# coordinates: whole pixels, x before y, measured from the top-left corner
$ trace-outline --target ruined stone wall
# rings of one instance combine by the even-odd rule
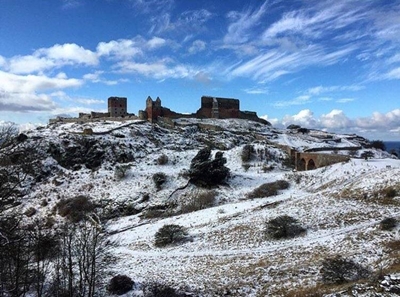
[[[93,118],[101,118],[110,117],[110,113],[109,112],[103,113],[105,112],[91,112],[90,117]]]
[[[61,118],[51,119],[49,120],[49,124],[62,123],[82,123],[90,122],[111,121],[116,121],[123,122],[127,120],[135,120],[139,119],[138,117],[132,114],[131,114],[124,117],[111,117],[91,118]]]
[[[127,115],[127,98],[125,97],[109,97],[108,100],[108,111],[110,115],[110,117],[122,117]]]
[[[197,111],[196,115],[201,118],[213,118],[212,108],[213,110],[213,103],[215,99],[218,104],[218,117],[222,119],[227,118],[240,118],[240,101],[237,99],[229,98],[225,98],[206,96],[201,96],[201,108]]]
[[[244,111],[240,111],[240,115],[239,118],[243,119],[250,120],[262,123],[270,126],[271,124],[267,121],[258,117],[256,112]]]

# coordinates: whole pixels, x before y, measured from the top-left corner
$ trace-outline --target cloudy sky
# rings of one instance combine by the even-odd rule
[[[160,97],[164,106],[179,112],[195,112],[200,106],[200,96],[205,95],[240,98],[241,110],[253,110],[279,128],[291,124],[337,132],[356,133],[371,139],[400,140],[400,0],[282,0],[252,1],[232,0],[228,1],[144,0],[0,0],[0,121],[11,121],[22,124],[31,123],[46,123],[51,116],[62,115],[77,116],[78,111],[105,111],[107,98],[112,95],[128,97],[128,111],[135,114],[144,107],[147,96]]]

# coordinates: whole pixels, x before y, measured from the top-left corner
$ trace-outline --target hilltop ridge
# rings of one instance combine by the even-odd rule
[[[122,122],[105,121],[80,123],[56,123],[27,132],[25,142],[35,144],[40,153],[40,174],[20,185],[18,196],[21,203],[9,210],[24,214],[24,221],[31,222],[39,218],[51,218],[54,229],[68,218],[61,213],[60,202],[77,197],[87,197],[94,206],[87,215],[99,224],[108,244],[106,249],[112,259],[100,278],[98,292],[106,296],[106,284],[113,275],[122,274],[130,276],[137,285],[124,296],[143,296],[149,283],[156,282],[195,296],[286,296],[290,293],[317,290],[322,293],[341,292],[348,286],[354,286],[356,296],[363,296],[354,283],[317,287],[322,283],[320,271],[324,259],[339,255],[361,264],[376,274],[382,269],[388,274],[397,272],[397,250],[388,250],[388,244],[397,240],[398,227],[393,231],[381,231],[379,222],[388,217],[399,219],[400,161],[385,152],[370,147],[368,140],[354,135],[343,135],[299,128],[291,129],[279,129],[261,123],[240,119],[202,119],[183,118],[174,120],[174,125],[152,124],[146,121],[134,120]],[[229,177],[219,185],[202,188],[188,182],[193,159],[200,149],[210,147],[212,159],[220,151],[230,172]],[[266,221],[285,214],[297,219],[307,231],[299,237],[277,240],[265,236]],[[294,166],[288,148],[306,154],[313,150],[328,156],[345,156],[347,161],[305,171],[293,171]],[[186,228],[189,238],[182,243],[161,247],[154,246],[154,237],[161,226],[175,224]],[[367,286],[372,293],[387,289],[371,279],[367,285],[359,287],[361,293]],[[263,184],[272,189],[280,181],[285,181],[285,186],[274,191],[256,192]],[[370,152],[368,160],[360,157],[366,151]],[[386,196],[390,188],[394,191],[393,197]],[[155,178],[158,174],[162,181],[159,185]]]

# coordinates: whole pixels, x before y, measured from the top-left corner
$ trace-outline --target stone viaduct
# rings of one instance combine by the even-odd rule
[[[274,144],[275,146],[287,151],[291,159],[291,162],[296,170],[299,171],[311,170],[342,162],[346,162],[350,160],[350,157],[346,155],[342,155],[329,153],[303,152],[299,152],[289,146],[283,145]],[[332,148],[332,151],[336,149],[337,148]],[[324,149],[327,150],[327,148]]]
[[[299,171],[310,170],[342,162],[346,162],[350,160],[350,156],[332,154],[320,153],[306,153],[294,152],[294,159],[295,169]]]

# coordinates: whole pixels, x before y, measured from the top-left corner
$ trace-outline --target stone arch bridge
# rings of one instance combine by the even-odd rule
[[[290,155],[295,166],[295,169],[299,171],[310,170],[342,162],[346,162],[350,160],[350,156],[321,153],[316,153],[298,152],[292,149],[290,151]]]

